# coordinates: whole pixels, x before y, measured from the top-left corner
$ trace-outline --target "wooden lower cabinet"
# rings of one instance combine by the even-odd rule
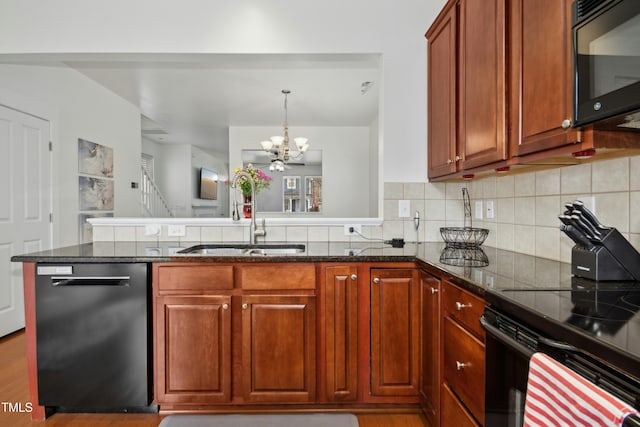
[[[250,295],[242,297],[242,330],[243,388],[244,398],[247,403],[301,403],[315,401],[316,380],[316,329],[315,296],[309,295],[294,296]]]
[[[441,329],[442,357],[441,361],[443,386],[452,393],[451,397],[472,416],[479,426],[484,423],[485,383],[485,360],[484,331],[479,322],[484,306],[484,299],[445,280],[442,283]],[[443,392],[441,403],[441,420],[447,419],[444,408],[447,403]]]
[[[156,357],[156,400],[165,403],[226,403],[231,401],[231,296],[209,296],[162,296],[157,299],[156,308],[157,317],[156,327]]]
[[[414,269],[371,269],[371,394],[375,396],[418,396],[420,338],[419,311],[420,307],[418,271]]]
[[[460,427],[480,427],[480,426],[470,413],[465,408],[447,385],[443,383],[442,387],[441,398],[441,411],[442,425]]]
[[[358,388],[358,264],[327,266],[323,268],[322,293],[324,304],[324,318],[325,365],[326,399],[330,402],[353,402],[357,400]]]
[[[440,297],[441,281],[427,272],[420,271],[420,347],[421,352],[420,359],[420,380],[419,384],[420,402],[423,412],[432,427],[440,427]]]

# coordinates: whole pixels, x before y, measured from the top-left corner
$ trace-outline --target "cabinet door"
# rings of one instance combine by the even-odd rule
[[[505,0],[460,0],[459,86],[459,151],[461,158],[459,169],[468,169],[507,159],[506,132],[506,98],[505,83],[506,76],[505,67],[506,63],[505,46]]]
[[[441,412],[442,420],[444,420],[443,425],[459,427],[481,427],[447,386],[443,384],[442,389],[442,405]]]
[[[510,88],[511,106],[510,119],[512,124],[510,136],[512,155],[517,156],[569,144],[578,141],[577,131],[570,127],[572,112],[571,5],[571,0],[510,0],[510,45],[511,77]]]
[[[443,360],[443,374],[444,380],[477,419],[483,421],[484,417],[485,373],[485,358],[484,345],[450,317],[443,317],[443,345],[444,349]]]
[[[231,401],[231,296],[164,296],[157,298],[156,349],[156,400],[160,403],[222,403]]]
[[[357,397],[357,384],[358,380],[357,369],[357,332],[357,306],[358,270],[356,266],[330,266],[325,269],[324,285],[325,329],[326,363],[326,389],[328,401],[355,401]]]
[[[316,323],[315,296],[310,295],[296,296],[249,295],[242,298],[242,327],[243,390],[245,401],[254,403],[263,402],[291,403],[308,402],[315,400]]]
[[[420,382],[419,387],[421,407],[431,426],[439,427],[440,387],[440,300],[440,280],[423,271],[420,275],[421,329],[421,336],[420,340],[421,348]]]
[[[420,304],[417,271],[412,269],[372,269],[371,277],[371,394],[381,396],[418,396],[419,364],[419,309]]]
[[[456,133],[457,123],[456,100],[457,40],[456,3],[449,3],[449,10],[443,11],[426,34],[428,41],[428,167],[429,179],[450,174],[456,171],[456,153],[457,137]]]

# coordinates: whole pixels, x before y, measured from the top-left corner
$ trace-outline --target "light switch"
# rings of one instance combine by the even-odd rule
[[[167,228],[167,236],[172,237],[182,237],[186,235],[186,229],[185,225],[168,225]]]
[[[401,218],[406,218],[411,216],[410,213],[410,201],[408,200],[399,200],[399,212],[398,216]]]

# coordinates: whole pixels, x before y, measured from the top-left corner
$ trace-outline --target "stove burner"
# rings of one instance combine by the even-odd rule
[[[628,305],[638,310],[640,309],[640,293],[635,293],[637,294],[629,294],[622,297],[621,300]]]

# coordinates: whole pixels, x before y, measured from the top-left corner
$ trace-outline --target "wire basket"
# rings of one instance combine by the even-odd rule
[[[440,262],[447,265],[462,267],[484,267],[489,265],[489,261],[487,256],[481,248],[477,247],[469,248],[465,248],[450,246],[446,246],[443,250],[440,256]]]
[[[441,227],[440,232],[443,239],[448,247],[468,248],[472,248],[480,246],[488,236],[489,230],[484,228],[464,227]]]

